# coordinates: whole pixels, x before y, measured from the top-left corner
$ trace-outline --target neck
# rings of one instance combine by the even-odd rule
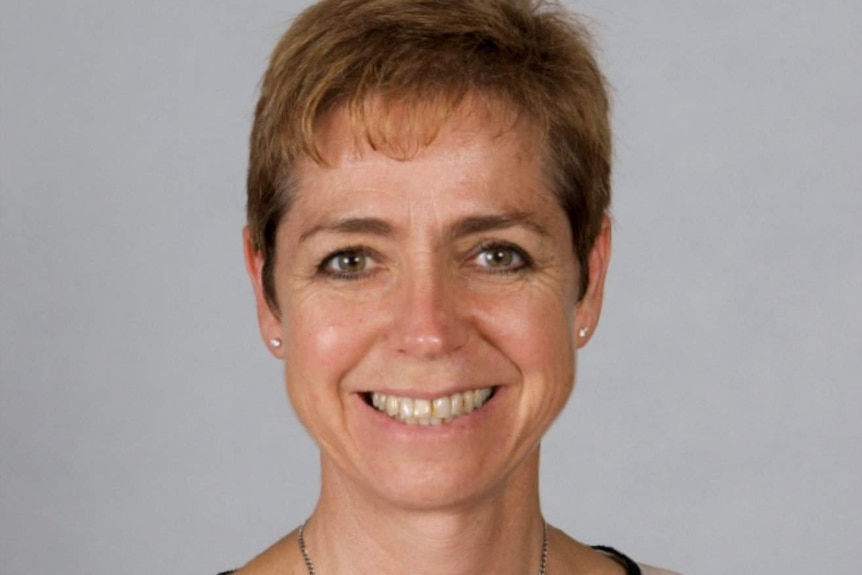
[[[318,575],[343,575],[361,573],[435,575],[465,575],[479,573],[493,573],[501,575],[535,575],[541,562],[543,522],[538,498],[538,449],[507,478],[487,492],[437,508],[406,508],[396,502],[388,501],[346,479],[334,465],[324,459],[321,498],[305,529],[305,541]]]

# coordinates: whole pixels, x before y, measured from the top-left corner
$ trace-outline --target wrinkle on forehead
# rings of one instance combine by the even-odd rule
[[[547,188],[542,162],[544,148],[536,125],[508,108],[489,106],[486,100],[476,97],[465,99],[460,107],[440,126],[431,122],[411,124],[409,116],[398,116],[378,103],[379,118],[401,118],[406,131],[384,148],[372,148],[368,129],[350,121],[349,110],[345,107],[331,111],[319,124],[316,136],[323,163],[307,156],[297,161],[295,175],[297,204],[329,205],[345,218],[366,216],[374,206],[387,206],[390,216],[399,210],[407,229],[432,229],[444,227],[450,222],[454,205],[478,215],[496,215],[523,211],[524,207],[518,197],[543,197]],[[333,216],[328,209],[315,209],[318,226]],[[520,190],[514,199],[502,200],[510,187]],[[362,201],[346,203],[338,197],[345,193]],[[556,201],[549,194],[545,201]],[[365,116],[370,120],[378,116]]]

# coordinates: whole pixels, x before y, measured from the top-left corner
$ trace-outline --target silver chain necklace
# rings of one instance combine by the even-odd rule
[[[298,539],[299,547],[307,568],[308,575],[316,575],[315,568],[306,547],[304,539],[304,529],[305,523],[301,523],[298,532]],[[547,522],[543,520],[543,537],[541,563],[538,575],[546,575],[546,567],[548,552],[548,533]]]

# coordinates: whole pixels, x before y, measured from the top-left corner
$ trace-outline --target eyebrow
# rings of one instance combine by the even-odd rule
[[[513,211],[500,214],[494,214],[471,216],[456,221],[447,232],[447,236],[451,239],[458,239],[485,232],[518,226],[522,226],[544,237],[550,236],[548,230],[535,220],[531,212]],[[392,225],[383,220],[376,218],[348,218],[329,221],[314,226],[300,235],[299,243],[304,242],[314,235],[323,232],[347,234],[369,234],[384,237],[389,237],[395,235],[395,230]]]
[[[536,220],[530,212],[513,211],[500,214],[495,214],[472,216],[460,220],[454,224],[449,232],[451,238],[456,239],[485,232],[519,226],[523,226],[544,237],[550,236],[549,231]]]
[[[299,243],[302,243],[317,233],[324,232],[350,234],[362,233],[386,237],[394,235],[394,230],[392,226],[383,220],[375,218],[347,218],[343,219],[330,221],[317,225],[302,233],[299,238]]]

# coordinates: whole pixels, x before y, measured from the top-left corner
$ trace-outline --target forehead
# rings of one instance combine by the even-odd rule
[[[505,143],[516,143],[529,148],[534,152],[538,150],[541,137],[533,122],[514,106],[493,95],[468,94],[457,100],[440,93],[422,101],[404,102],[377,96],[363,102],[339,106],[317,119],[314,131],[314,146],[321,155],[322,163],[331,165],[346,157],[361,155],[365,151],[376,151],[396,160],[409,161],[432,146],[442,137],[449,146],[469,147],[471,143],[486,144],[493,140],[501,140]]]
[[[545,188],[540,163],[541,154],[532,127],[512,114],[503,113],[473,102],[466,102],[440,122],[424,122],[410,110],[381,109],[363,116],[360,123],[346,108],[335,110],[320,121],[316,129],[317,146],[322,162],[304,158],[297,161],[294,204],[319,204],[321,209],[333,210],[364,202],[378,203],[384,199],[391,204],[411,204],[413,208],[446,205],[461,202],[488,202],[494,199],[499,205],[535,201],[534,194]]]
[[[306,157],[296,161],[292,207],[287,215],[288,235],[301,235],[301,227],[341,218],[376,217],[410,226],[436,226],[476,215],[532,213],[535,219],[565,221],[564,212],[548,188],[542,167],[542,146],[534,128],[512,111],[485,105],[482,101],[467,99],[440,122],[424,122],[410,110],[386,108],[371,109],[359,121],[345,108],[336,109],[320,120],[316,132],[316,143],[322,162]]]

